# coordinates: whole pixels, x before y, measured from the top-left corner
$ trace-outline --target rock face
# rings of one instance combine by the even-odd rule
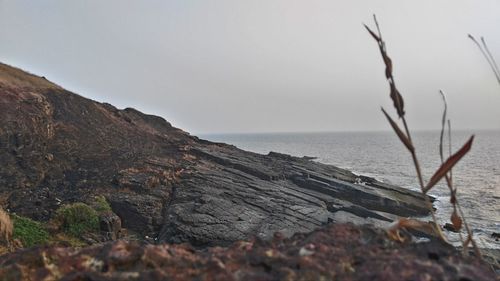
[[[121,241],[98,245],[79,250],[69,248],[45,247],[24,250],[8,255],[0,256],[0,275],[3,280],[264,280],[398,280],[500,280],[487,265],[471,257],[463,257],[451,246],[436,242],[413,244],[399,244],[387,239],[386,233],[369,226],[355,226],[351,224],[333,224],[308,234],[297,234],[288,239],[278,233],[270,242],[257,239],[246,242],[237,242],[226,248],[216,247],[201,251],[196,250],[186,245],[142,245],[136,242]]]
[[[225,145],[204,143],[193,147],[190,151],[197,160],[182,175],[173,195],[173,199],[166,209],[164,225],[159,236],[159,240],[173,243],[188,241],[195,245],[220,245],[244,238],[250,233],[263,238],[269,237],[278,230],[288,236],[293,233],[310,231],[330,221],[341,222],[354,220],[363,223],[368,220],[376,223],[382,221],[391,221],[394,214],[402,216],[416,216],[426,214],[422,198],[419,194],[398,188],[377,183],[372,186],[373,180],[363,185],[353,184],[357,177],[348,171],[302,159],[279,154],[261,155],[247,152]]]
[[[105,212],[105,213],[99,215],[99,225],[101,233],[109,240],[115,240],[121,238],[121,233],[122,229],[121,224],[121,220],[115,213],[111,212]]]
[[[92,101],[65,90],[44,79],[5,65],[0,66],[0,204],[11,211],[40,220],[48,220],[60,205],[78,201],[91,202],[96,195],[104,195],[125,228],[142,235],[156,238],[160,242],[189,242],[196,246],[225,245],[254,236],[270,238],[276,230],[288,236],[294,233],[310,231],[329,222],[368,222],[379,223],[392,221],[395,216],[419,216],[428,214],[421,194],[375,181],[370,178],[355,175],[348,171],[302,158],[275,153],[262,155],[244,151],[230,145],[205,141],[173,127],[162,118],[145,114],[130,108],[119,110],[108,104]],[[109,217],[102,227],[111,229],[117,225]]]

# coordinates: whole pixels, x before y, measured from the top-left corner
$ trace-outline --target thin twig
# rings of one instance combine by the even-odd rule
[[[455,203],[458,210],[462,218],[465,229],[468,236],[471,240],[476,256],[481,259],[482,255],[478,246],[473,238],[473,233],[470,228],[460,204],[458,199],[456,189],[453,188],[453,176],[452,169],[450,169],[449,174],[449,178],[447,178],[447,182],[455,197]],[[452,153],[452,149],[451,128],[451,122],[448,118],[448,141],[449,155],[453,154]],[[463,238],[459,232],[463,246],[465,255],[468,253],[465,241],[462,240]]]
[[[443,100],[444,105],[443,114],[442,118],[440,135],[439,152],[442,164],[443,162],[444,164],[444,159],[443,144],[444,134],[446,122],[447,110],[447,104],[445,96],[442,90],[440,90],[439,93],[440,93]],[[450,150],[450,154],[451,156],[451,152]]]
[[[452,154],[452,146],[451,127],[451,122],[449,118],[447,122],[448,124],[448,151],[450,157]],[[453,184],[453,173],[451,168],[449,172],[450,178],[450,183]]]
[[[427,206],[431,213],[432,219],[435,225],[436,230],[439,236],[443,241],[447,241],[447,240],[442,231],[438,222],[432,203],[429,198],[425,191],[425,186],[420,166],[417,155],[415,150],[414,149],[411,153],[412,159],[414,163],[414,165],[416,169],[417,176],[421,190],[422,193]],[[402,119],[406,133],[413,146],[413,143],[411,137],[410,132],[407,125],[406,119],[403,117]]]
[[[489,50],[489,49],[484,38],[485,37],[481,37],[481,40],[484,48],[489,57],[493,64],[496,70],[496,73],[499,74],[500,74],[500,70],[496,62],[496,61]]]
[[[480,259],[482,258],[482,255],[480,250],[476,243],[476,242],[473,238],[473,233],[466,222],[465,218],[464,213],[460,205],[460,204],[457,203],[457,207],[459,211],[460,215],[464,220],[464,225],[467,232],[467,233],[471,239],[470,240],[473,246],[473,248],[477,257]]]
[[[477,46],[481,52],[483,56],[487,61],[491,68],[496,78],[498,83],[500,84],[500,73],[497,71],[498,67],[497,68],[496,63],[494,60],[492,56],[490,57],[478,41],[470,34],[468,36]]]
[[[442,98],[444,107],[443,112],[440,135],[439,149],[439,153],[442,165],[445,162],[444,157],[443,142],[444,144],[444,133],[446,125],[447,109],[447,105],[446,98],[443,91],[441,89],[439,92]],[[450,201],[453,206],[453,214],[456,214],[457,210],[456,205],[457,205],[456,190],[453,188],[451,172],[452,174],[452,169],[450,169],[448,173],[444,175],[451,195]],[[451,154],[451,124],[448,119],[449,128],[448,133],[448,137],[449,156],[453,155]],[[459,229],[457,229],[462,246],[465,248],[465,242],[463,239],[461,231],[461,225]],[[453,218],[452,221],[453,224]],[[452,226],[455,227],[455,225]]]

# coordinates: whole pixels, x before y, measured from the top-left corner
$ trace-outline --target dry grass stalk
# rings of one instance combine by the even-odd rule
[[[400,234],[400,229],[412,229],[426,234],[431,236],[435,236],[439,235],[436,230],[437,228],[430,222],[425,222],[414,219],[406,218],[400,218],[392,223],[387,229],[387,233],[390,238],[395,241],[404,242],[410,238]]]
[[[431,202],[426,193],[431,190],[444,176],[452,187],[451,177],[451,171],[453,167],[471,148],[474,136],[471,136],[469,140],[455,154],[451,154],[445,161],[442,146],[444,131],[441,132],[441,138],[440,151],[442,162],[441,166],[438,168],[427,184],[424,184],[424,180],[422,175],[420,166],[407,122],[405,116],[404,103],[403,98],[396,86],[393,74],[393,66],[392,61],[388,55],[385,42],[383,39],[377,19],[374,14],[374,21],[377,29],[377,33],[373,32],[366,24],[365,27],[378,44],[381,55],[385,65],[385,75],[390,87],[390,96],[398,116],[404,127],[404,132],[398,125],[382,107],[382,111],[393,129],[401,141],[411,154],[422,193],[431,214],[435,229],[438,237],[445,241],[446,239],[442,232],[438,222]],[[462,220],[455,211],[451,219],[454,226],[461,228]],[[394,227],[411,227],[415,222],[401,221]],[[453,202],[456,202],[455,190],[451,187],[451,197]],[[474,244],[471,234],[463,244],[467,246],[469,242]],[[445,108],[445,114],[443,118],[443,129],[446,118],[446,106]],[[393,226],[390,231],[395,230]]]
[[[0,207],[0,244],[4,244],[9,247],[12,238],[13,228],[13,224],[8,213],[6,212]]]
[[[390,87],[390,96],[393,102],[393,104],[399,117],[403,123],[405,132],[402,131],[397,124],[382,107],[382,110],[387,119],[402,142],[407,148],[411,154],[413,160],[421,190],[423,194],[428,208],[432,216],[433,221],[436,227],[439,237],[446,240],[439,227],[432,204],[429,199],[424,190],[425,187],[419,163],[411,137],[411,135],[405,118],[404,103],[403,99],[398,89],[397,89],[393,75],[393,68],[392,61],[387,53],[385,41],[383,41],[379,25],[375,15],[374,16],[374,20],[377,28],[378,34],[374,33],[366,24],[364,26],[376,41],[379,47],[380,52],[386,67],[385,71],[385,75]]]
[[[500,84],[500,70],[494,58],[489,50],[489,49],[484,38],[485,37],[481,37],[481,45],[475,38],[475,37],[468,33],[468,37],[475,43],[490,66],[496,78],[498,83]]]
[[[450,192],[450,202],[453,207],[453,212],[450,219],[455,230],[458,231],[460,240],[463,246],[464,254],[467,254],[468,243],[471,243],[476,254],[476,256],[480,257],[482,256],[480,252],[479,248],[473,238],[473,234],[467,222],[463,212],[460,206],[459,201],[457,197],[457,189],[453,187],[452,172],[452,168],[445,175],[446,182]],[[443,147],[444,143],[444,133],[446,124],[447,110],[447,104],[446,99],[444,93],[440,89],[440,93],[443,101],[444,107],[441,126],[439,149],[442,165],[444,162],[444,151]],[[452,156],[451,143],[451,122],[448,118],[447,122],[448,126],[448,147],[449,155]],[[467,239],[464,241],[461,231],[462,225],[464,226],[467,234]]]

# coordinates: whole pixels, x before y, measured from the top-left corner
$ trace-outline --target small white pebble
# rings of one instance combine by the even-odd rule
[[[309,256],[315,253],[314,252],[314,251],[309,250],[303,247],[299,250],[299,255],[302,256]]]

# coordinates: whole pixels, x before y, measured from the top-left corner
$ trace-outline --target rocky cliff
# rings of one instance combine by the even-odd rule
[[[197,246],[222,245],[256,235],[263,238],[271,237],[276,230],[288,235],[312,230],[331,221],[375,222],[390,221],[396,216],[421,216],[427,213],[420,194],[357,175],[345,170],[304,159],[276,153],[262,155],[244,151],[230,145],[201,140],[176,128],[160,117],[144,114],[132,108],[120,110],[109,104],[96,102],[67,91],[43,78],[32,75],[3,64],[0,69],[0,186],[0,203],[10,211],[42,221],[50,219],[55,209],[62,204],[79,201],[92,201],[93,195],[104,195],[120,218],[125,228],[160,241],[179,243],[188,242]]]

